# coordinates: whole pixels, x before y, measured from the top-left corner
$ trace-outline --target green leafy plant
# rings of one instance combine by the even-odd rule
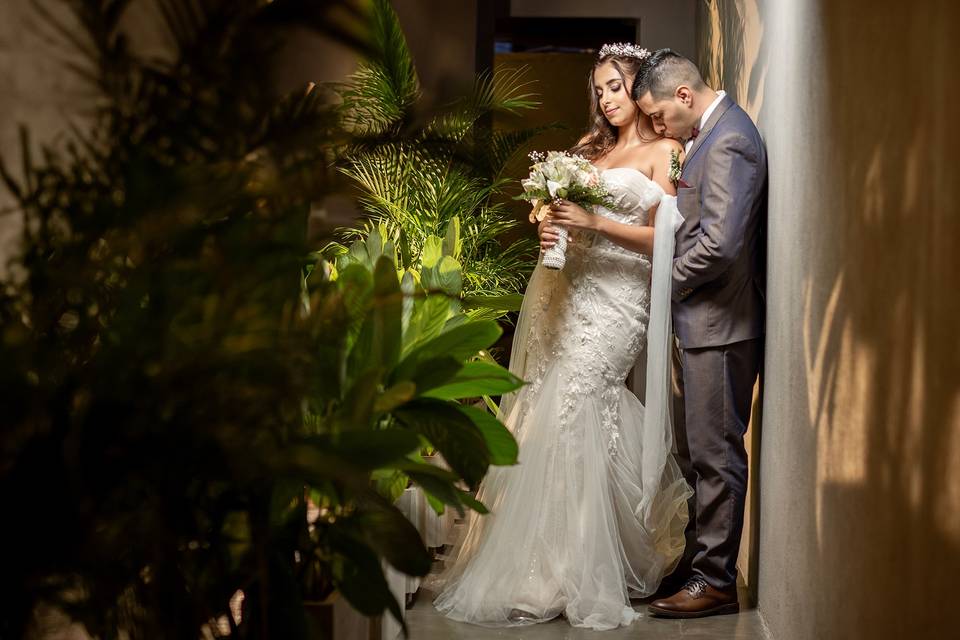
[[[302,604],[337,589],[362,613],[399,612],[384,583],[381,560],[415,576],[426,572],[431,561],[416,531],[386,497],[382,477],[402,473],[444,505],[483,509],[460,484],[476,485],[489,466],[515,460],[515,442],[492,415],[456,403],[459,397],[514,389],[520,381],[470,355],[492,343],[500,331],[490,322],[450,321],[459,296],[400,278],[396,262],[383,257],[337,270],[305,269],[307,211],[333,184],[327,161],[333,149],[353,144],[335,112],[312,87],[278,98],[270,85],[273,54],[287,25],[321,28],[361,47],[371,46],[356,27],[367,18],[348,2],[163,0],[158,4],[172,49],[161,61],[132,52],[121,24],[137,0],[69,2],[81,32],[52,24],[83,51],[72,62],[100,91],[91,127],[77,128],[65,150],[47,149],[35,159],[25,132],[21,178],[5,165],[0,172],[24,219],[20,250],[0,291],[0,409],[6,430],[0,445],[0,499],[10,526],[0,527],[0,637],[23,637],[38,605],[53,604],[97,637],[194,638],[202,633],[253,638],[303,638],[315,635]],[[443,453],[451,470],[423,464],[417,452],[427,442]]]
[[[428,236],[420,263],[416,268],[400,269],[397,263],[397,253],[393,241],[382,238],[387,229],[383,224],[371,229],[367,237],[352,244],[348,252],[340,255],[335,266],[329,268],[333,277],[356,266],[372,269],[383,258],[389,259],[395,266],[402,291],[406,298],[401,319],[402,333],[401,355],[406,355],[420,346],[423,341],[432,339],[439,331],[445,331],[467,324],[461,331],[477,331],[479,335],[499,337],[500,332],[493,329],[498,325],[488,322],[480,323],[482,314],[476,312],[484,302],[471,298],[464,298],[460,295],[463,282],[459,254],[458,220],[453,218],[444,237]],[[474,349],[470,355],[476,360],[484,360],[497,365],[485,350],[497,339],[492,338],[487,345]],[[479,386],[471,397],[483,396],[495,414],[496,406],[488,396],[493,393]],[[469,312],[463,312],[464,301],[476,308]],[[427,442],[422,451],[434,450],[434,443]],[[491,306],[502,305],[502,299],[497,299]]]
[[[370,546],[366,562],[373,566],[378,552],[399,569],[418,576],[426,572],[421,555],[410,561],[410,540],[398,545],[399,535],[409,529],[396,521],[397,510],[387,507],[410,481],[422,488],[438,512],[445,506],[487,512],[460,483],[476,488],[490,464],[507,465],[516,463],[517,444],[504,426],[490,413],[456,402],[463,398],[514,391],[522,382],[497,364],[476,361],[476,355],[497,340],[502,330],[493,320],[470,321],[457,311],[459,287],[448,281],[438,281],[438,287],[421,286],[410,271],[400,277],[389,244],[379,246],[374,236],[365,243],[365,254],[344,259],[336,271],[323,264],[309,272],[304,282],[307,312],[323,307],[325,318],[337,320],[319,328],[339,374],[308,400],[307,426],[314,442],[371,472],[366,482],[352,489],[329,483],[311,484],[309,496],[321,509],[310,533],[316,547],[301,549],[302,557],[312,550],[313,598],[321,598],[329,589],[338,588],[362,611],[371,614],[395,605],[383,580],[364,575],[361,581],[344,580],[356,561],[358,536]],[[366,528],[351,536],[357,515],[367,518],[372,505],[378,509],[378,532]],[[417,451],[425,445],[437,449],[449,466],[449,470],[425,462]],[[289,495],[286,504],[295,505],[298,497]],[[374,485],[381,495],[373,498]]]
[[[533,265],[534,242],[525,239],[503,246],[502,238],[517,225],[506,206],[504,166],[514,152],[543,129],[526,129],[506,132],[494,131],[490,123],[495,112],[518,113],[537,106],[522,71],[507,70],[479,76],[471,94],[438,112],[427,114],[422,105],[417,74],[397,18],[387,0],[378,0],[377,46],[346,83],[336,88],[342,100],[341,121],[357,137],[340,151],[339,167],[358,190],[358,199],[369,219],[358,228],[342,230],[341,241],[328,248],[335,254],[350,252],[350,244],[375,232],[395,245],[401,267],[419,271],[425,253],[434,251],[430,238],[450,236],[450,226],[455,224],[461,276],[468,309],[484,308],[487,318],[518,308],[518,296]],[[421,120],[424,127],[411,126]]]

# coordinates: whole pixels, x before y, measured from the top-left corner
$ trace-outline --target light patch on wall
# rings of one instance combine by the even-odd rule
[[[723,86],[723,36],[718,3],[714,0],[707,0],[707,14],[706,19],[709,23],[707,41],[710,63],[708,69],[705,73],[705,79],[710,86],[718,88]]]
[[[904,196],[902,209],[909,212],[919,205],[920,193],[924,178],[924,164],[930,150],[930,142],[928,138],[926,124],[920,122],[918,131],[911,141],[906,154],[906,166],[904,184]]]
[[[704,14],[706,51],[701,46],[701,64],[705,81],[713,88],[725,90],[756,122],[762,107],[767,62],[761,58],[761,46],[764,33],[758,0],[736,0],[730,1],[706,0]],[[724,37],[734,29],[741,29],[736,40],[728,42]]]
[[[871,393],[871,378],[877,364],[874,351],[858,343],[852,320],[844,321],[834,387],[820,391],[828,397],[821,400],[825,410],[817,424],[818,434],[818,487],[824,488],[826,482],[837,483],[859,483],[866,481],[867,469],[867,443],[866,432],[869,426],[863,421],[869,412],[869,406],[873,401]]]
[[[915,510],[920,510],[922,505],[926,469],[920,464],[912,461],[922,461],[924,457],[924,425],[927,414],[924,400],[927,389],[925,348],[926,339],[921,322],[913,322],[911,362],[910,370],[912,374],[909,379],[903,382],[909,386],[908,408],[908,419],[903,433],[902,458],[906,463],[903,468],[907,483],[905,492],[909,505]]]
[[[946,535],[946,539],[959,540],[960,537],[960,482],[947,482],[945,487],[935,493],[936,497],[935,501],[934,516],[937,525]],[[954,470],[960,469],[960,390],[954,396],[948,424],[954,426],[948,430],[950,434],[947,443],[946,468]]]
[[[883,178],[883,155],[884,149],[878,145],[874,149],[867,164],[864,187],[862,192],[864,197],[863,220],[867,223],[879,223],[885,210],[885,194],[887,190]],[[850,167],[851,172],[856,168]],[[851,185],[856,183],[851,180]]]
[[[844,278],[842,273],[834,283],[819,322],[816,318],[813,299],[814,282],[811,278],[804,284],[804,308],[803,341],[810,425],[816,432],[817,447],[816,466],[815,524],[818,537],[822,543],[825,522],[824,513],[825,492],[828,488],[834,491],[837,485],[863,485],[867,478],[868,446],[866,417],[873,400],[871,382],[873,372],[878,365],[875,352],[857,340],[852,319],[840,319],[838,312],[844,293]]]
[[[804,285],[804,296],[803,349],[806,381],[808,379],[808,405],[810,424],[819,430],[820,423],[826,419],[827,405],[824,391],[833,388],[836,370],[832,364],[836,361],[828,353],[834,328],[833,320],[835,316],[843,287],[843,279],[842,274],[836,281],[829,297],[822,319],[819,323],[815,323],[812,302],[814,286],[814,279],[807,279]],[[820,325],[817,333],[816,324]]]

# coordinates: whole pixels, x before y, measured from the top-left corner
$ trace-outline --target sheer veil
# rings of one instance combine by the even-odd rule
[[[660,491],[645,491],[636,514],[649,529],[665,521],[663,510],[675,508],[671,500],[658,500],[658,497],[676,495],[677,486],[686,483],[672,455],[674,438],[672,415],[671,354],[672,321],[671,314],[672,271],[676,232],[683,221],[674,196],[664,194],[658,208],[655,223],[653,266],[651,288],[650,316],[647,329],[646,360],[638,362],[637,367],[642,367],[645,375],[634,378],[644,382],[643,400],[645,405],[645,417],[643,429],[642,468],[644,487],[659,487]]]

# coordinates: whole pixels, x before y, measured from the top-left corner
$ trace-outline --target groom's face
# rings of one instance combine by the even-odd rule
[[[640,109],[651,118],[654,127],[658,134],[681,140],[688,138],[698,119],[693,116],[692,102],[682,90],[686,90],[686,87],[680,87],[674,95],[667,99],[659,100],[655,99],[650,92],[645,93],[637,102]]]

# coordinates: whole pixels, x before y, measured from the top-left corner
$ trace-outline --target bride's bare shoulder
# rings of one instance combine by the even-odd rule
[[[668,156],[676,152],[682,156],[684,148],[682,144],[678,141],[676,139],[664,137],[653,144],[655,152],[660,155],[666,155]]]

